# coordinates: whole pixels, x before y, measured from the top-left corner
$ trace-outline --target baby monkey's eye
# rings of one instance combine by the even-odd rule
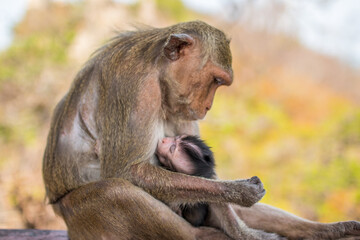
[[[170,150],[169,148],[171,154],[172,153],[174,152],[176,148],[176,144],[172,144],[174,145],[171,145]]]

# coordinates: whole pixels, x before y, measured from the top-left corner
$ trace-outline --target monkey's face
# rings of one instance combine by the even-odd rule
[[[169,137],[161,139],[158,144],[156,154],[161,164],[166,168],[172,171],[183,173],[190,175],[194,174],[195,167],[191,159],[182,150],[180,144],[182,137]]]
[[[192,119],[188,120],[195,120],[202,119],[206,116],[207,112],[211,109],[216,92],[219,87],[224,85],[227,86],[231,85],[232,81],[232,75],[215,64],[209,59],[201,69],[201,66],[197,69],[185,79],[182,85],[184,94],[188,96],[189,104],[188,108],[191,114]]]
[[[168,76],[177,83],[175,85],[177,89],[172,90],[177,93],[177,99],[175,103],[173,101],[171,108],[172,113],[185,120],[194,120],[203,119],[208,111],[211,109],[216,90],[223,85],[229,86],[232,82],[232,71],[226,71],[220,66],[216,64],[209,58],[205,59],[198,43],[195,40],[194,43],[181,50],[180,58],[175,61],[171,62],[168,68]]]

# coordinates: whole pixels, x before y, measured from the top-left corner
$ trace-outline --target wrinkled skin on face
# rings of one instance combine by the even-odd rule
[[[233,79],[232,70],[225,69],[213,61],[211,57],[208,57],[204,63],[204,53],[198,39],[192,38],[187,40],[189,44],[179,52],[180,58],[175,61],[170,63],[166,71],[166,78],[172,79],[176,80],[178,86],[172,96],[172,98],[169,102],[169,106],[168,111],[177,117],[186,120],[196,120],[203,119],[208,111],[211,109],[216,91],[220,86],[231,86]],[[177,103],[176,105],[171,103]]]

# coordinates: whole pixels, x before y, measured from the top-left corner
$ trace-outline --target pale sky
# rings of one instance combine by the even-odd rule
[[[279,21],[279,30],[298,37],[303,44],[317,51],[337,57],[347,62],[356,67],[360,68],[360,0],[277,0],[283,2],[286,7],[286,11],[281,17]],[[27,0],[0,0],[0,50],[6,49],[11,44],[12,38],[12,28],[23,16],[26,10]],[[223,4],[232,1],[230,0],[182,0],[186,6],[200,12],[214,14],[215,17],[224,15],[224,11]],[[246,2],[252,2],[255,8],[262,8],[273,1],[267,0],[249,0]],[[247,0],[231,0],[241,4]],[[259,23],[263,22],[265,23],[269,20],[259,18]],[[135,1],[133,0],[117,0],[120,1]]]
[[[355,66],[360,67],[360,0],[347,0],[325,1],[302,0],[296,1],[286,0],[289,4],[289,13],[298,27],[295,33],[300,39],[302,43],[311,48],[324,53],[338,57],[345,60]]]
[[[26,10],[26,0],[0,0],[0,50],[2,50],[10,45],[12,40],[12,29],[15,24],[19,21],[20,21]]]

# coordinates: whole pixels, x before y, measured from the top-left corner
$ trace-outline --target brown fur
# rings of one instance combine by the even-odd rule
[[[156,166],[157,161],[154,155],[157,141],[162,137],[186,134],[194,135],[198,134],[197,120],[203,118],[211,107],[216,90],[221,85],[228,85],[232,84],[231,54],[228,40],[221,31],[202,22],[196,21],[176,25],[160,29],[155,28],[122,33],[96,52],[76,77],[69,91],[59,103],[54,112],[43,162],[43,174],[47,195],[56,212],[63,217],[68,227],[69,235],[72,240],[85,239],[227,239],[226,235],[212,228],[194,228],[157,199],[166,203],[197,202],[202,201],[213,203],[229,202],[249,207],[261,199],[264,193],[261,181],[255,184],[248,180],[224,181],[205,179],[167,171]]]
[[[112,239],[121,234],[126,238],[177,239],[187,239],[209,235],[224,235],[212,229],[194,228],[149,195],[168,203],[173,202],[231,202],[249,206],[261,199],[264,193],[261,182],[254,183],[249,180],[225,181],[210,180],[170,172],[158,167],[154,154],[157,141],[165,135],[187,134],[199,134],[195,120],[203,118],[211,106],[217,88],[221,85],[228,85],[232,84],[231,55],[228,41],[222,32],[202,22],[188,22],[162,29],[149,29],[123,33],[101,48],[77,75],[71,88],[55,110],[44,158],[43,172],[47,195],[55,210],[65,219],[71,239]],[[173,219],[175,227],[166,226],[160,217],[163,211],[163,218]],[[249,194],[243,194],[243,188],[248,190]],[[137,230],[141,226],[143,231]]]
[[[171,171],[180,172],[185,174],[213,179],[217,179],[214,168],[214,161],[213,154],[208,146],[200,139],[194,136],[184,136],[162,139],[158,144],[156,153],[162,166]],[[190,204],[182,203],[184,204],[169,204],[170,208],[189,222],[194,226],[208,226],[221,230],[233,239],[266,239],[270,240],[281,239],[277,234],[266,233],[262,231],[248,228],[245,224],[236,214],[231,204],[224,203],[220,204],[213,203],[211,204],[206,203]],[[258,177],[254,177],[250,180],[253,182],[259,181]],[[174,144],[175,146],[171,152],[170,149]],[[198,152],[195,155],[193,151]]]

